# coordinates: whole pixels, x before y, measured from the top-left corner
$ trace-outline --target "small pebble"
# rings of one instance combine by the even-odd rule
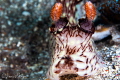
[[[10,64],[10,67],[13,68],[15,66],[12,64]]]
[[[18,26],[22,25],[22,22],[17,22],[16,25]]]
[[[12,41],[13,39],[13,37],[10,37],[9,40]]]
[[[118,54],[120,54],[120,49],[117,49],[116,52]]]
[[[15,55],[16,57],[19,56],[17,52]]]
[[[23,43],[19,42],[17,43],[17,47],[18,47]]]
[[[38,27],[35,27],[34,30],[34,32],[38,30]]]
[[[6,59],[8,58],[4,58],[4,61],[8,60]]]
[[[39,71],[38,74],[43,74],[43,71]]]
[[[1,25],[1,28],[6,28],[6,25]]]
[[[23,10],[22,15],[26,16],[30,16],[30,12],[26,11],[24,11]]]

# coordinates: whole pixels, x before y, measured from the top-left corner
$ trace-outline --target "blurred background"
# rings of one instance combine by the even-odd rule
[[[49,28],[51,24],[50,15],[50,10],[53,4],[54,4],[54,0],[0,0],[0,80],[43,80],[45,76],[48,66],[50,63],[50,53],[48,53],[48,38],[49,34],[48,28]]]
[[[52,22],[50,16],[50,10],[53,5],[54,5],[55,1],[56,0],[0,0],[0,80],[44,80],[46,76],[46,73],[49,67],[50,63],[50,54],[48,49],[49,47],[48,42],[49,44],[49,35],[50,37],[49,30],[48,30],[51,25]],[[94,22],[96,29],[93,39],[95,43],[98,53],[102,56],[104,61],[107,66],[104,70],[105,70],[105,73],[100,73],[103,75],[103,79],[110,80],[117,80],[120,75],[120,24],[120,1],[118,0],[89,0],[96,6],[97,12],[97,16]]]

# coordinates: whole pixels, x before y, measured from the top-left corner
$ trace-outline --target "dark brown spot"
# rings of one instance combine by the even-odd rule
[[[87,70],[89,66],[88,65],[85,69],[81,69],[81,71]]]
[[[65,60],[65,66],[71,67],[73,65],[73,61],[70,56],[65,57],[61,58]]]
[[[79,55],[82,56],[83,56],[83,54]]]
[[[96,61],[95,64],[96,66],[98,63],[98,61]]]
[[[86,69],[81,69],[79,70],[84,71]]]
[[[83,57],[88,57],[84,55],[83,55]]]
[[[56,66],[54,67],[59,68],[60,68],[60,60]]]
[[[73,69],[77,72],[78,72],[78,68],[76,67]]]
[[[92,52],[93,52],[93,48],[89,42],[88,47],[89,45],[89,51]]]
[[[74,54],[76,50],[76,46],[72,48],[72,49],[68,47],[67,50],[67,54],[70,55],[70,54]]]
[[[78,48],[77,51],[78,52],[80,48]]]
[[[81,43],[80,42],[81,47],[80,47],[83,51],[84,47],[82,43]]]
[[[83,74],[86,76],[87,76],[87,74]]]
[[[62,41],[59,37],[57,37],[61,44],[64,45]]]
[[[52,25],[49,29],[51,33],[54,33],[55,31],[55,24],[52,24]]]
[[[93,60],[96,56],[94,54]]]
[[[63,69],[67,68],[71,69],[71,68],[73,64],[73,63],[72,59],[68,56],[66,57],[62,57],[61,59],[55,67],[58,68]],[[61,60],[64,60],[64,64],[60,64]]]
[[[76,61],[76,62],[85,63],[83,61],[77,60]]]
[[[87,57],[86,64],[88,64],[88,59]]]
[[[62,71],[60,70],[55,71],[56,74],[58,74]]]
[[[87,66],[86,69],[87,70],[89,66]]]
[[[91,63],[92,59],[90,59],[89,63]]]

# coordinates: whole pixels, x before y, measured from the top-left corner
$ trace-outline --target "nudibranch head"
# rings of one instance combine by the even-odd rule
[[[87,1],[84,6],[85,6],[86,16],[88,19],[89,20],[94,20],[96,16],[96,9],[94,5],[89,1]]]
[[[63,10],[63,5],[60,3],[54,3],[56,4],[52,7],[51,11],[50,15],[51,13],[51,17],[53,21],[55,21],[59,20]]]

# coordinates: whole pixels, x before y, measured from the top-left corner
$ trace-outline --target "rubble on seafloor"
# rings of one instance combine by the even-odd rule
[[[0,49],[0,80],[44,80],[46,76],[46,73],[49,67],[50,61],[50,54],[48,50],[49,33],[48,29],[50,25],[49,14],[51,7],[54,3],[54,0],[23,0],[25,1],[17,0],[0,0]],[[113,29],[111,33],[112,33],[112,37],[106,38],[102,40],[98,41],[95,42],[96,48],[98,52],[102,56],[104,63],[102,64],[106,65],[98,75],[94,76],[93,80],[119,80],[120,78],[120,44],[115,42],[114,40],[119,40],[119,38],[115,39],[114,37],[117,33],[119,37],[119,31],[116,31],[116,29]],[[65,79],[63,75],[61,78],[63,80],[75,80],[80,80],[81,77],[74,75],[73,77],[71,76],[65,76]],[[96,0],[91,0],[94,1]]]
[[[42,80],[46,75],[45,75],[49,64],[50,58],[49,59],[50,54],[48,52],[48,38],[49,34],[48,29],[50,25],[50,19],[49,14],[51,7],[54,3],[54,0],[22,0],[24,1],[18,0],[0,0],[0,80],[38,80],[38,79]]]

